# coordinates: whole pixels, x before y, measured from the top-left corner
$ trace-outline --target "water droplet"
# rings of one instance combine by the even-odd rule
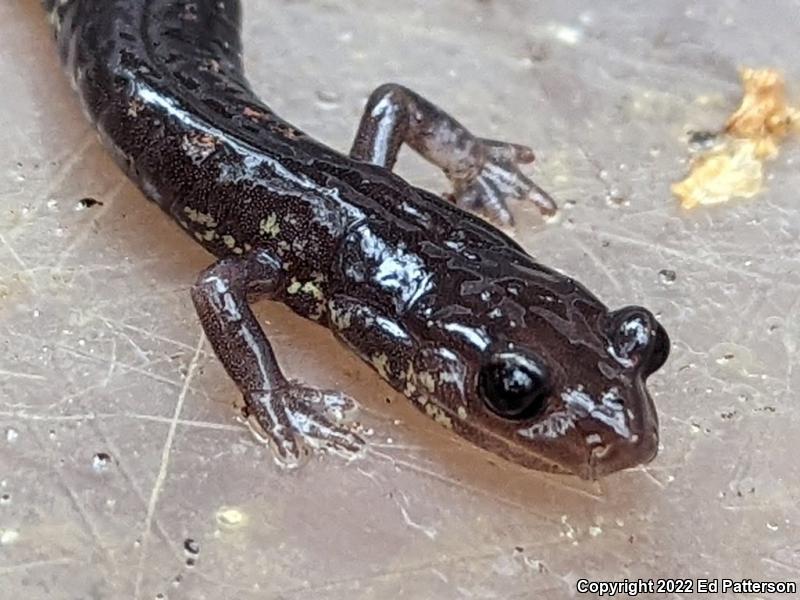
[[[773,334],[780,330],[783,322],[781,318],[777,317],[771,317],[767,319],[767,330],[769,334]]]
[[[102,206],[104,203],[93,198],[87,197],[78,201],[75,210],[80,211],[97,206]]]
[[[100,472],[107,470],[111,463],[111,456],[106,453],[102,452],[94,455],[92,462],[92,466],[95,471]]]
[[[56,434],[55,430],[49,430],[48,435],[49,439],[51,440],[55,440],[56,438]]]
[[[227,507],[222,507],[216,514],[217,521],[222,525],[229,527],[238,527],[244,522],[245,516],[241,511],[235,508]]]
[[[735,354],[731,352],[726,352],[728,353],[723,354],[720,358],[716,359],[717,364],[725,364],[729,363],[735,359]]]
[[[0,505],[7,505],[11,503],[11,495],[7,493],[6,494],[0,495]]]
[[[663,269],[659,271],[659,277],[662,283],[669,285],[673,284],[677,278],[677,273],[673,270],[667,269]]]
[[[12,428],[8,428],[6,431],[6,438],[9,443],[13,443],[18,439],[19,435],[18,431],[16,429]]]
[[[339,107],[341,96],[337,92],[330,90],[318,90],[316,94],[318,100],[317,105],[324,110],[333,110]]]
[[[690,130],[688,144],[698,150],[703,149],[708,149],[714,146],[717,140],[717,133],[709,131],[691,131]]]
[[[199,554],[200,548],[199,544],[195,540],[191,538],[187,538],[184,542],[184,547],[185,551],[189,554],[195,555]]]
[[[629,206],[630,202],[629,201],[621,190],[617,188],[610,188],[606,194],[606,203],[610,206],[614,207]]]
[[[194,567],[196,563],[196,559],[191,557],[189,558],[187,558],[186,563],[185,561],[186,566],[190,568]]]

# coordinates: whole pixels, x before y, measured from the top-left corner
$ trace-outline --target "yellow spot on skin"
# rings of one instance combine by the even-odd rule
[[[264,234],[274,238],[278,236],[280,232],[280,228],[277,222],[277,216],[275,213],[271,213],[266,219],[262,219],[260,223],[260,231]]]
[[[236,241],[234,237],[230,235],[223,235],[222,238],[223,243],[229,248],[232,249],[236,246]]]
[[[390,376],[389,367],[389,363],[387,355],[383,352],[382,354],[376,355],[372,357],[371,362],[381,377],[388,380]]]
[[[324,300],[324,295],[321,290],[316,283],[312,281],[307,281],[302,286],[301,291],[311,296],[317,300]]]
[[[403,392],[406,396],[417,401],[424,406],[428,399],[423,395],[418,395],[417,376],[414,368],[413,363],[409,363],[405,372],[400,376],[407,382]]]
[[[293,277],[292,282],[289,287],[288,285],[287,292],[287,293],[292,295],[296,294],[301,290],[302,286],[302,284],[295,279]]]
[[[435,390],[435,382],[433,376],[429,372],[425,371],[417,374],[416,378],[419,384],[423,386],[428,392],[433,393]]]
[[[352,322],[351,323],[352,316],[350,312],[337,309],[333,306],[329,306],[329,312],[331,316],[331,322],[339,331],[343,331],[347,329],[351,326]]]
[[[428,402],[425,406],[425,412],[439,424],[449,429],[453,429],[453,424],[451,418],[438,406]]]
[[[214,228],[218,225],[213,217],[209,214],[198,211],[190,207],[184,207],[183,210],[189,220],[196,223],[207,226],[209,228]]]
[[[459,406],[457,411],[458,417],[462,420],[466,420],[468,416],[467,409],[463,406]]]

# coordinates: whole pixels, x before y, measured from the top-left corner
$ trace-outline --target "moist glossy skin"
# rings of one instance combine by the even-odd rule
[[[531,200],[546,214],[556,210],[552,200],[520,172],[519,166],[534,159],[529,148],[478,138],[434,105],[402,86],[383,85],[371,96],[349,157],[324,146],[275,115],[251,91],[242,73],[239,3],[231,0],[168,1],[164,0],[46,0],[60,51],[87,113],[115,158],[146,194],[219,260],[201,275],[191,292],[204,330],[223,365],[242,391],[245,412],[285,466],[300,464],[308,446],[322,445],[341,452],[356,452],[364,442],[339,421],[353,403],[341,394],[308,388],[284,378],[264,333],[248,305],[261,296],[285,303],[298,314],[323,324],[431,417],[476,444],[527,467],[594,477],[652,460],[658,448],[658,422],[644,379],[663,364],[670,347],[665,331],[647,310],[633,307],[611,312],[580,284],[535,262],[520,246],[490,224],[462,209],[476,210],[503,224],[513,222],[505,199]],[[390,172],[403,142],[446,171],[455,189],[450,202],[410,185]],[[523,389],[522,398],[487,384],[498,371],[507,375],[500,385]]]

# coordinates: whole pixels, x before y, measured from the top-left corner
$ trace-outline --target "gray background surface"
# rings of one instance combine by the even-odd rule
[[[517,239],[542,261],[576,276],[613,306],[636,301],[657,311],[674,339],[673,357],[649,384],[661,412],[663,449],[655,463],[593,483],[524,471],[458,441],[417,412],[322,330],[275,305],[261,304],[257,312],[272,328],[279,355],[291,376],[351,393],[363,406],[361,421],[373,431],[370,455],[350,466],[332,457],[318,459],[296,474],[281,474],[261,445],[234,418],[235,390],[201,336],[187,289],[210,258],[140,196],[101,149],[57,64],[49,30],[37,1],[5,0],[0,4],[0,563],[2,598],[94,599],[567,598],[578,578],[667,577],[741,577],[800,580],[798,429],[800,414],[798,354],[800,271],[799,144],[789,144],[769,168],[768,187],[757,199],[681,212],[668,187],[687,172],[686,131],[718,128],[740,100],[738,66],[772,66],[782,69],[800,99],[797,35],[798,1],[631,2],[412,0],[246,0],[246,62],[255,87],[281,115],[335,147],[347,150],[368,92],[384,81],[402,81],[447,108],[480,135],[532,144],[539,155],[536,177],[563,205],[560,223],[543,225],[532,207],[517,207]],[[444,180],[406,151],[400,171],[416,183],[442,191]],[[104,205],[77,211],[79,198],[100,199]],[[186,554],[185,539],[195,539],[200,554]],[[664,268],[677,274],[673,283],[658,274]]]

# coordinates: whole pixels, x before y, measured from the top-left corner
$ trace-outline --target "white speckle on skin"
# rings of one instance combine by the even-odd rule
[[[188,220],[192,222],[207,226],[209,228],[215,228],[217,224],[216,220],[210,214],[199,211],[191,207],[187,206],[183,208],[183,212],[187,215]]]
[[[230,293],[224,293],[223,299],[225,311],[230,320],[235,321],[239,321],[243,318],[234,299],[233,295]]]
[[[459,334],[479,349],[484,350],[489,346],[490,342],[489,338],[483,328],[474,328],[458,323],[445,323],[444,328],[448,332]]]
[[[425,403],[425,411],[434,421],[451,430],[453,427],[452,419],[444,412],[444,410],[437,405],[430,402]]]
[[[186,154],[195,164],[199,164],[205,161],[210,155],[214,153],[220,141],[208,134],[193,134],[182,138],[181,147]]]
[[[370,362],[374,367],[378,373],[383,379],[388,380],[390,377],[390,370],[388,357],[385,353],[381,353],[372,357]]]

